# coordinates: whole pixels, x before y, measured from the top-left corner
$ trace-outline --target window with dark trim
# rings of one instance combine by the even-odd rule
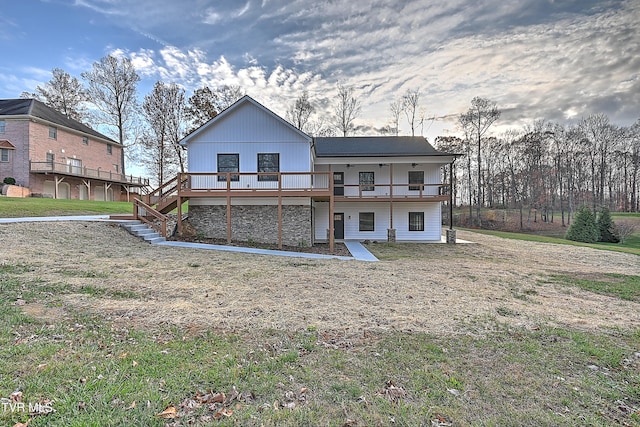
[[[239,154],[218,154],[217,157],[218,173],[226,173],[239,172]],[[239,175],[231,175],[230,181],[239,181]],[[218,175],[218,181],[226,181],[226,175]]]
[[[46,155],[46,162],[50,164],[53,164],[55,159],[55,155],[52,153],[47,152]]]
[[[0,148],[0,162],[8,162],[9,160],[9,149],[2,148],[1,150]]]
[[[83,138],[82,136],[82,142],[84,145],[88,145],[89,143],[88,137],[84,136]]]
[[[4,120],[0,120],[0,133],[5,133],[6,129],[6,121]]]
[[[54,126],[49,126],[49,138],[53,139],[57,139],[57,128]]]
[[[359,212],[359,231],[374,231],[375,225],[375,216],[373,212]]]
[[[375,184],[374,172],[360,172],[359,175],[359,183],[361,187],[360,187],[362,191],[374,191],[376,187],[372,184]]]
[[[111,155],[112,153],[112,146],[108,144],[107,145],[107,154]]]
[[[424,231],[424,212],[409,212],[409,231]]]
[[[422,184],[424,184],[424,171],[409,171],[408,174],[409,190],[412,191],[419,191],[422,187],[421,183]],[[419,184],[417,185],[410,185],[412,184]]]
[[[280,172],[279,161],[279,153],[257,153],[257,172]],[[258,175],[258,181],[278,181],[278,175]]]

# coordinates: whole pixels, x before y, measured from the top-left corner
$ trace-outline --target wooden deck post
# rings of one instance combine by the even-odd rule
[[[393,226],[393,163],[390,163],[389,166],[389,174],[390,172],[389,179],[390,186],[389,197],[390,219],[390,224],[389,228],[391,229],[395,228]]]
[[[282,177],[281,173],[278,173],[278,204],[277,208],[278,222],[278,247],[281,251],[283,247],[282,236],[282,182]]]
[[[231,195],[230,191],[231,179],[231,174],[227,172],[226,177],[227,181],[226,204],[227,228],[227,243],[230,244],[232,240],[232,232],[231,209]]]
[[[330,168],[329,179],[329,198],[330,196],[329,205],[329,248],[330,252],[334,252],[334,208],[334,192],[333,173],[332,168]]]

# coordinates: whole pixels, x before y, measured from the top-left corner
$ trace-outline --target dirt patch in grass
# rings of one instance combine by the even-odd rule
[[[377,263],[333,260],[314,260],[150,245],[132,236],[113,223],[53,223],[0,224],[0,239],[3,243],[2,263],[30,266],[21,276],[26,283],[65,284],[64,292],[40,295],[41,300],[27,302],[45,305],[56,299],[67,309],[88,311],[114,321],[135,324],[141,327],[170,324],[238,331],[274,329],[294,331],[312,328],[340,337],[340,345],[367,335],[390,331],[414,331],[438,334],[482,334],[486,318],[494,318],[511,325],[535,329],[542,324],[565,326],[585,330],[640,327],[640,304],[544,281],[549,275],[600,276],[603,272],[640,276],[640,260],[637,256],[578,247],[512,240],[459,231],[458,237],[475,243],[454,245],[434,244],[388,245],[379,243],[368,247],[383,260]],[[77,292],[73,289],[100,289],[104,292]]]

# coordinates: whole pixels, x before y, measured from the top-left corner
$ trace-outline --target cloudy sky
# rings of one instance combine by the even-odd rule
[[[539,118],[566,123],[594,113],[606,113],[614,124],[630,125],[640,117],[640,1],[634,0],[191,0],[3,0],[0,10],[0,40],[3,56],[0,66],[0,98],[14,98],[51,79],[51,69],[58,67],[77,77],[103,56],[115,52],[130,56],[143,79],[139,87],[141,98],[157,80],[181,84],[188,92],[205,85],[236,84],[280,116],[305,88],[320,110],[330,105],[338,83],[354,87],[362,103],[362,112],[356,123],[364,129],[377,129],[390,123],[389,104],[409,89],[420,91],[421,108],[428,119],[422,130],[431,142],[436,135],[458,135],[457,116],[468,109],[472,98],[478,95],[495,101],[503,112],[497,130],[510,126],[521,126]],[[410,132],[405,120],[401,125],[402,134]]]

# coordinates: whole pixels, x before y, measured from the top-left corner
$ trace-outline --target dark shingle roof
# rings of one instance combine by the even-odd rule
[[[315,149],[317,157],[392,157],[415,156],[450,156],[451,154],[438,151],[423,137],[397,136],[385,136],[383,137],[320,137],[314,138],[315,145]]]
[[[0,116],[30,116],[42,119],[49,122],[75,130],[107,141],[116,142],[110,138],[96,131],[84,124],[70,118],[39,101],[34,99],[0,99]]]

